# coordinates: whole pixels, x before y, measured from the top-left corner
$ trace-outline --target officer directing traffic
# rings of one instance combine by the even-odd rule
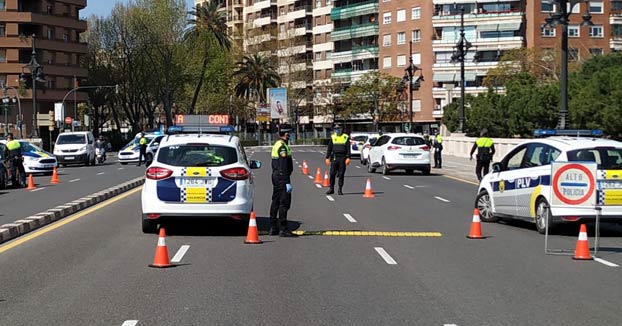
[[[287,213],[291,205],[291,194],[293,189],[290,177],[293,171],[293,164],[291,150],[288,144],[291,127],[282,125],[279,131],[279,138],[272,147],[271,155],[272,179],[273,190],[270,211],[270,217],[271,227],[269,231],[270,235],[278,235],[282,237],[297,237],[288,229],[287,220]]]
[[[489,170],[489,166],[495,151],[493,140],[487,136],[487,129],[485,128],[480,131],[480,137],[476,141],[473,146],[470,153],[470,160],[472,160],[474,152],[477,150],[476,161],[477,159],[476,168],[476,175],[479,181],[481,181],[482,177],[488,174]]]
[[[442,156],[443,144],[442,146],[443,139],[439,132],[437,130],[433,140],[434,154],[434,168],[442,169]]]
[[[17,188],[20,186],[25,186],[26,182],[26,178],[25,171],[23,164],[23,160],[21,144],[19,141],[14,139],[12,134],[8,133],[7,139],[6,148],[9,160],[12,184],[13,188]],[[18,186],[17,174],[19,173],[19,184]]]
[[[326,157],[326,165],[330,165],[330,187],[326,194],[334,194],[335,178],[339,177],[339,183],[338,194],[343,196],[344,175],[345,177],[346,166],[350,164],[350,140],[348,135],[344,134],[340,125],[336,124],[334,127],[334,132],[331,136],[328,145]]]
[[[138,166],[141,166],[141,164],[144,160],[145,164],[146,166],[147,164],[146,159],[147,141],[146,137],[145,139],[144,133],[141,132],[140,134],[139,145],[139,157]]]

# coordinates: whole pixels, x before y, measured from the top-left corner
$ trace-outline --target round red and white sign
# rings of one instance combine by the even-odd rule
[[[564,205],[595,205],[595,189],[596,185],[595,174],[595,164],[589,164],[594,166],[592,169],[585,164],[577,163],[566,163],[556,166],[554,165],[553,169],[554,171],[552,176],[553,202]]]

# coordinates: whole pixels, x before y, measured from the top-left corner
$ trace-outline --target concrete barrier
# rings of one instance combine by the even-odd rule
[[[452,156],[468,158],[472,147],[477,138],[473,137],[467,137],[453,134],[455,135],[443,137],[443,154]],[[491,137],[494,143],[496,153],[492,161],[499,161],[515,146],[525,141],[527,139],[513,138],[493,138]]]

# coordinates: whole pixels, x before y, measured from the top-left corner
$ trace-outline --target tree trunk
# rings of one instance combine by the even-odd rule
[[[203,61],[198,83],[194,91],[192,102],[190,107],[189,114],[195,114],[195,108],[202,86],[204,79],[205,72],[207,68],[208,60],[206,56]]]

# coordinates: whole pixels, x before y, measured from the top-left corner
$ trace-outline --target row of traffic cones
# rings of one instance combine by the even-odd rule
[[[27,190],[32,190],[36,189],[36,186],[34,182],[34,178],[33,178],[32,174],[29,174],[27,182]],[[51,179],[50,183],[52,184],[56,184],[60,183],[58,176],[56,166],[53,170],[52,178]]]
[[[581,224],[578,239],[577,241],[573,258],[575,260],[592,260],[593,258],[590,253],[589,248],[589,244],[587,232],[587,228],[585,224]],[[480,215],[479,214],[479,210],[475,208],[473,213],[473,217],[469,233],[466,238],[473,239],[485,239],[486,237],[482,235]]]

